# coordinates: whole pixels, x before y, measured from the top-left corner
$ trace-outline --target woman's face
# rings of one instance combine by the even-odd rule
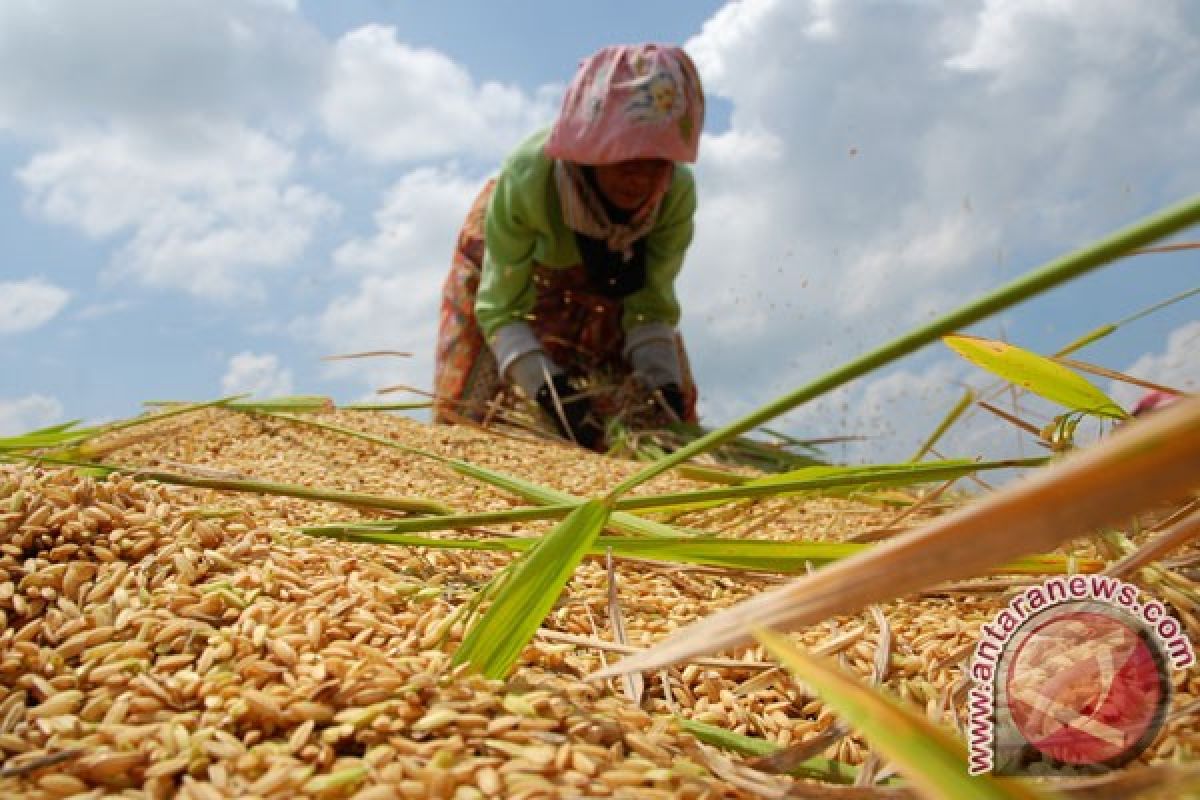
[[[660,159],[636,159],[605,165],[599,165],[594,168],[596,183],[609,201],[622,210],[631,211],[640,207],[665,178],[671,167],[671,161]]]

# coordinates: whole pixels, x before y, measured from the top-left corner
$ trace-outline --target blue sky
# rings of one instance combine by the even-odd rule
[[[1183,0],[1029,0],[885,3],[782,0],[589,4],[106,0],[94,3],[12,0],[0,11],[0,435],[76,417],[100,420],[134,415],[146,399],[207,399],[234,391],[320,393],[353,402],[397,382],[428,388],[439,289],[460,220],[482,182],[517,140],[550,120],[577,60],[606,43],[645,40],[683,42],[698,64],[712,108],[696,171],[700,198],[697,235],[678,287],[706,422],[725,422],[972,295],[1197,191],[1200,181],[1200,10]],[[788,416],[779,426],[810,436],[863,432],[875,438],[843,454],[856,459],[904,456],[976,374],[943,349],[933,349]],[[1041,351],[1200,283],[1200,257],[1193,253],[1133,258],[986,323],[977,330]],[[1200,381],[1200,297],[1127,327],[1080,356],[1194,391]],[[951,444],[972,453],[1012,451],[1014,435],[980,418]],[[410,349],[414,358],[328,364],[321,355],[367,349]],[[1126,403],[1137,393],[1101,382]]]

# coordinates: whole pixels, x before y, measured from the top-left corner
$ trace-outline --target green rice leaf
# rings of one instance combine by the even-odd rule
[[[943,336],[944,343],[957,354],[979,367],[1046,399],[1073,410],[1106,417],[1122,419],[1128,416],[1114,401],[1079,374],[1043,356],[1004,342],[965,335]]]
[[[471,627],[453,657],[453,664],[470,663],[488,678],[502,678],[507,674],[552,607],[579,563],[608,520],[610,509],[603,502],[594,500],[581,505],[540,541],[519,561],[488,609]]]
[[[638,538],[599,535],[586,551],[586,556],[601,557],[610,549],[615,556],[783,574],[806,574],[810,566],[821,566],[865,552],[876,545],[864,543],[729,539],[706,537]],[[503,552],[528,552],[541,541],[540,537],[498,537],[459,539],[433,538],[395,532],[367,523],[360,525],[316,526],[299,529],[306,535],[367,543],[440,549]],[[994,569],[993,573],[1009,575],[1032,575],[1099,572],[1104,566],[1103,561],[1049,554],[1023,557]]]
[[[750,481],[751,477],[721,469],[690,464],[680,464],[676,470],[680,476],[691,480],[722,485],[740,485]]]
[[[1054,796],[1042,793],[1027,785],[1001,781],[990,775],[972,776],[968,774],[965,748],[962,743],[931,723],[923,714],[908,708],[884,690],[874,690],[851,678],[827,658],[804,652],[784,635],[759,628],[755,634],[759,641],[799,679],[808,685],[849,724],[858,729],[874,748],[896,766],[922,797],[950,800],[1027,800]]]
[[[705,453],[805,403],[914,352],[946,335],[952,334],[1028,299],[1097,269],[1139,248],[1200,222],[1200,198],[1199,194],[1066,256],[1055,259],[1017,279],[938,318],[918,327],[742,417],[726,426],[707,434],[654,463],[620,483],[609,492],[610,499],[620,497],[635,487],[696,456]]]
[[[114,473],[128,474],[138,480],[147,480],[172,485],[265,495],[284,496],[316,501],[336,503],[349,506],[415,513],[444,515],[453,513],[453,509],[441,502],[419,498],[372,495],[333,489],[324,489],[250,479],[210,478],[143,469],[137,467],[100,463],[49,456],[30,456],[25,460],[73,467],[85,470],[96,477],[105,477]]]
[[[335,410],[335,405],[330,397],[318,395],[291,395],[255,400],[218,401],[218,403],[234,410],[243,411],[304,413]],[[193,405],[177,401],[145,401],[146,406],[168,406]]]
[[[1048,462],[1046,458],[990,462],[951,461],[835,468],[813,468],[816,476],[788,479],[784,476],[771,476],[769,482],[661,495],[644,495],[624,498],[615,504],[616,509],[653,509],[657,511],[684,511],[718,506],[730,501],[784,495],[804,491],[858,488],[866,486],[903,485],[946,480],[982,470],[1041,466]],[[341,523],[323,526],[322,531],[369,530],[413,533],[466,528],[564,517],[583,501],[572,496],[539,488],[532,500],[544,499],[549,504],[535,508],[522,508],[405,520]],[[616,510],[610,520],[610,526],[623,532],[652,528],[654,538],[670,539],[678,536],[682,529],[655,523]]]
[[[458,459],[451,458],[397,443],[391,440],[329,423],[281,414],[271,414],[279,418],[367,441],[439,462],[448,466],[460,474],[502,490],[507,491],[533,503],[564,507],[545,518],[558,518],[585,501],[582,498],[535,484],[518,477],[486,468]],[[672,536],[681,534],[682,529],[625,513],[613,513],[609,520],[609,525],[622,532],[640,536]]]
[[[715,506],[731,500],[783,496],[802,492],[856,489],[867,487],[904,486],[943,481],[985,470],[1034,467],[1049,463],[1047,457],[986,462],[974,462],[966,460],[842,467],[813,466],[777,475],[769,475],[740,485],[668,494],[627,497],[615,502],[614,508],[625,510],[655,509],[659,511],[682,511]]]
[[[767,740],[743,735],[723,728],[678,716],[674,718],[680,728],[704,743],[745,756],[762,757],[773,755],[780,751],[781,747]],[[840,784],[853,784],[859,772],[856,766],[825,758],[815,757],[805,761],[787,773],[795,777]]]
[[[77,419],[66,422],[27,432],[25,435],[29,436],[40,435],[50,435],[64,433],[81,423],[82,419]]]
[[[433,405],[432,401],[414,401],[412,402],[384,403],[359,403],[343,405],[339,407],[343,410],[374,411],[415,410],[429,408]]]
[[[0,452],[17,453],[54,448],[74,446],[93,435],[91,429],[76,429],[72,430],[33,432],[10,437],[0,437]]]
[[[149,414],[118,421],[102,426],[98,430],[107,433],[118,431],[163,420],[169,418],[208,408],[226,406],[236,402],[247,395],[239,394],[197,403],[181,403],[173,404],[169,410],[160,412],[156,414]]]
[[[1069,343],[1055,354],[1059,356],[1066,356],[1095,342],[1106,337],[1118,329],[1119,325],[1115,323],[1107,323],[1083,335]]]
[[[955,405],[942,420],[909,461],[918,462],[928,454],[945,433],[956,423],[975,401],[977,397],[973,390],[967,388]]]

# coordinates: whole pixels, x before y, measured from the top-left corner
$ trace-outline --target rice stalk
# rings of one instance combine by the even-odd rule
[[[713,725],[678,716],[674,719],[678,726],[704,743],[745,756],[763,758],[775,755],[783,749],[768,740],[744,735]],[[796,777],[836,784],[852,785],[858,776],[858,767],[834,760],[818,757],[812,757],[782,772]]]
[[[520,478],[463,461],[403,445],[387,439],[329,423],[282,414],[270,414],[274,417],[367,441],[444,464],[458,473],[499,489],[505,490],[531,502],[547,505],[567,507],[550,514],[550,518],[557,518],[584,503],[585,499],[535,484]],[[622,532],[639,536],[673,536],[683,532],[678,528],[625,513],[613,513],[609,521],[609,525]],[[522,517],[529,519],[538,517]]]
[[[811,567],[823,566],[868,552],[877,545],[843,542],[799,542],[768,540],[679,537],[649,539],[599,535],[584,553],[590,557],[602,557],[609,550],[618,557],[641,559],[777,574],[806,574]],[[432,538],[374,530],[366,526],[323,527],[301,528],[301,533],[318,537],[373,544],[451,550],[522,553],[531,551],[542,541],[541,537],[503,537],[458,539]],[[1068,573],[1095,573],[1105,568],[1102,561],[1049,554],[1023,557],[997,566],[988,572],[1000,575],[1048,575]]]
[[[319,395],[291,395],[255,400],[237,400],[218,404],[236,411],[272,413],[284,412],[299,413],[325,412],[335,410],[335,405],[330,397]],[[153,407],[175,407],[188,404],[177,401],[145,401],[145,405]]]
[[[1093,364],[1063,357],[1056,357],[1052,360],[1062,365],[1120,382],[1141,387],[1145,389],[1165,392],[1169,394],[1180,395],[1186,394],[1181,390],[1128,375],[1118,371],[1109,369]]]
[[[945,581],[972,576],[989,567],[1027,553],[1049,551],[1064,542],[1107,525],[1117,525],[1153,505],[1174,500],[1200,486],[1200,397],[1176,404],[1117,432],[1102,442],[1069,455],[1055,465],[909,533],[676,631],[653,648],[620,662],[595,677],[664,666],[680,659],[748,642],[751,626],[791,628],[814,623],[833,615],[856,612],[868,604],[903,596]]]
[[[343,405],[338,408],[343,410],[362,411],[385,411],[414,410],[431,408],[433,405],[432,401],[417,401],[413,402],[385,403],[356,403]]]
[[[1102,325],[1076,338],[1055,352],[1052,358],[1064,358],[1110,335],[1125,326],[1190,297],[1200,293],[1200,286],[1191,289],[1155,303],[1117,321]],[[991,397],[1003,389],[1001,385],[995,385],[979,391],[968,389],[946,416],[911,460],[919,461],[940,438],[961,418],[975,398],[984,395]]]
[[[380,496],[340,490],[311,488],[297,485],[257,480],[191,476],[121,465],[74,461],[42,456],[28,457],[31,461],[84,468],[101,477],[119,473],[129,475],[136,480],[216,490],[291,497],[358,507],[411,513],[444,515],[453,513],[453,509],[441,502],[420,498]]]
[[[1200,222],[1200,195],[1189,199],[1068,255],[1054,260],[1011,282],[891,341],[824,375],[730,424],[708,434],[647,467],[614,487],[608,496],[614,499],[658,475],[802,404],[918,350],[946,335],[954,333],[1016,304],[1097,269],[1130,252]]]
[[[792,474],[816,476],[791,478],[787,474],[767,477],[731,487],[664,494],[625,497],[612,505],[618,511],[612,516],[624,519],[623,510],[648,510],[676,512],[714,507],[729,501],[791,495],[802,492],[890,485],[907,485],[956,478],[982,470],[1040,466],[1048,462],[1045,458],[992,462],[946,461],[917,464],[881,465],[854,467],[812,467]],[[458,529],[545,519],[561,519],[577,507],[579,500],[573,496],[558,494],[569,501],[564,503],[546,490],[538,490],[531,499],[546,499],[550,504],[534,508],[521,508],[407,520],[359,521],[348,523],[335,523],[303,529],[305,533],[317,534],[364,531],[385,531],[397,533],[411,533]],[[656,538],[670,539],[678,536],[681,529],[663,525],[664,533],[655,534]],[[621,524],[617,522],[612,526],[621,530]],[[501,487],[514,485],[506,482]]]

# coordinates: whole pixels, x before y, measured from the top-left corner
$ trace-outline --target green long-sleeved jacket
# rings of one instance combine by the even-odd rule
[[[534,305],[533,265],[569,267],[582,262],[573,232],[565,225],[553,173],[553,161],[541,152],[549,131],[543,130],[527,138],[504,162],[489,204],[486,221],[486,246],[483,269],[475,306],[478,322],[488,340],[506,324],[526,320]],[[623,328],[627,331],[642,323],[679,324],[680,310],[673,286],[692,236],[696,200],[693,174],[687,165],[676,164],[672,183],[662,202],[656,224],[646,238],[647,285],[624,298]]]

